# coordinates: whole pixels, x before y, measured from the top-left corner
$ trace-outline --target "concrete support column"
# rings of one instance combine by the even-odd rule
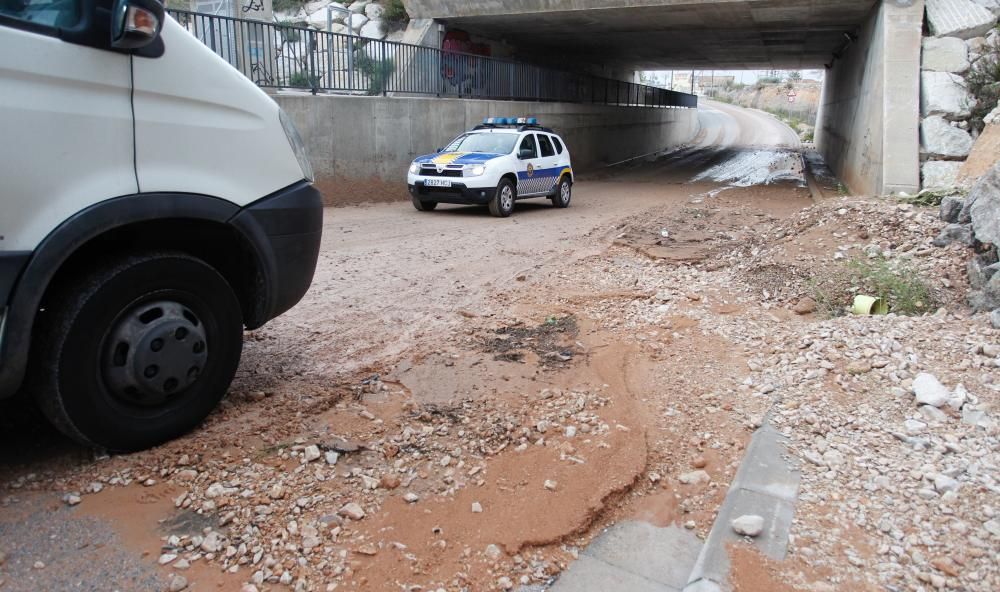
[[[913,194],[920,189],[919,146],[920,58],[924,0],[882,0],[873,10],[855,41],[846,48],[827,71],[824,86],[817,129],[817,145],[832,168],[852,191],[859,194],[880,195],[902,192]]]

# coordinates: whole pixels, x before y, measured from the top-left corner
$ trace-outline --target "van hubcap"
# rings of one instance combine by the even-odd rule
[[[208,357],[208,344],[204,323],[187,307],[175,301],[156,301],[135,305],[118,317],[106,340],[103,355],[103,373],[108,385],[115,396],[127,402],[143,406],[159,405],[185,390],[196,382],[204,370]]]
[[[511,189],[509,186],[505,186],[501,191],[501,195],[500,204],[503,210],[510,210],[513,206],[513,194]]]
[[[570,201],[571,195],[571,188],[569,183],[563,183],[560,192],[560,196],[562,204],[566,204]]]

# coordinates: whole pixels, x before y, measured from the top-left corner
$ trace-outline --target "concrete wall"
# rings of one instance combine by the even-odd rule
[[[616,107],[593,105],[426,98],[317,96],[303,95],[274,96],[295,122],[308,146],[318,185],[329,204],[406,199],[405,177],[408,166],[414,157],[432,152],[462,132],[491,116],[516,116],[537,117],[542,124],[552,128],[564,138],[572,153],[574,169],[579,172],[673,147],[692,139],[698,130],[697,110]]]
[[[919,191],[919,97],[920,53],[924,0],[883,0],[874,9],[860,32],[858,41],[852,44],[826,73],[817,126],[816,142],[826,161],[853,193],[879,195],[901,192],[914,194]]]

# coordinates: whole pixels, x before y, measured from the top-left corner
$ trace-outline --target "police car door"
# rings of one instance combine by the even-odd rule
[[[540,152],[540,176],[544,178],[544,182],[541,191],[548,193],[552,191],[557,182],[559,173],[561,170],[555,148],[553,144],[552,139],[548,134],[538,133],[537,136]]]
[[[544,179],[536,173],[540,166],[538,149],[534,134],[525,134],[518,148],[518,168],[517,173],[518,177],[517,192],[519,196],[534,194],[544,191],[543,187]]]

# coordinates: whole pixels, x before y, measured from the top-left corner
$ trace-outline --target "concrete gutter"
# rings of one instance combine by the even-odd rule
[[[713,526],[684,588],[684,592],[717,592],[729,589],[730,560],[727,551],[727,545],[745,540],[732,530],[730,522],[743,515],[758,515],[764,518],[764,531],[751,542],[766,556],[776,560],[784,560],[794,514],[800,480],[800,474],[786,458],[785,438],[766,421],[763,426],[755,433],[742,463],[719,511]]]

